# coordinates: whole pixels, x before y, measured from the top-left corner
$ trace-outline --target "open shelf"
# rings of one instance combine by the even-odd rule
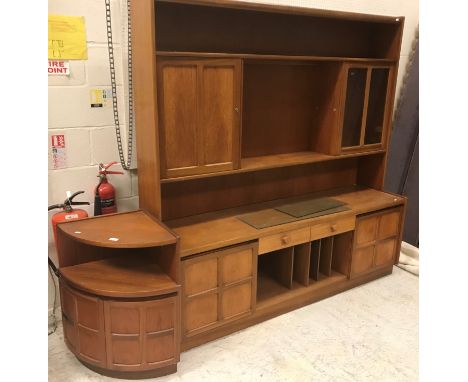
[[[162,179],[160,180],[162,184],[171,183],[189,180],[206,178],[230,175],[255,171],[306,164],[331,161],[356,157],[360,157],[381,154],[385,153],[385,150],[379,149],[378,150],[365,152],[357,152],[340,155],[329,155],[310,151],[306,151],[282,154],[267,155],[254,157],[244,158],[241,159],[241,168],[233,170],[177,177],[175,178]]]
[[[260,255],[258,256],[257,303],[264,303],[295,290],[308,288],[314,286],[324,285],[327,280],[339,281],[348,277],[353,233],[349,231],[344,233],[325,237],[312,241]]]
[[[184,52],[176,51],[157,51],[156,54],[159,57],[182,57],[205,58],[237,58],[246,60],[279,61],[321,61],[344,62],[367,63],[370,61],[377,63],[386,63],[390,64],[395,63],[399,60],[384,58],[377,58],[337,57],[315,56],[303,56],[268,54],[254,54],[232,53],[201,52],[194,52],[188,51]]]
[[[61,268],[60,273],[66,282],[78,289],[95,295],[112,297],[129,298],[149,297],[178,291],[178,286],[160,267],[155,261],[148,257],[141,255],[139,256],[121,256],[103,260],[89,262],[77,265]]]
[[[84,219],[61,223],[58,225],[58,229],[68,236],[79,242],[93,246],[111,248],[142,248],[160,246],[176,243],[176,238],[169,230],[142,210],[125,213],[106,215]]]

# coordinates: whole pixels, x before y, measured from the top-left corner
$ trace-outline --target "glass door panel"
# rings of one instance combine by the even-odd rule
[[[341,146],[346,147],[359,146],[360,144],[361,129],[366,86],[367,70],[366,68],[350,68],[348,71],[346,96]]]
[[[371,79],[369,93],[368,107],[367,112],[364,145],[380,143],[382,138],[386,100],[389,72],[389,68],[373,68],[371,74]]]

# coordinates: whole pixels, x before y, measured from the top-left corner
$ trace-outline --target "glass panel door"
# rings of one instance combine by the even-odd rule
[[[361,129],[366,86],[367,70],[366,68],[350,68],[348,71],[346,96],[341,146],[346,147],[359,146],[360,144]]]
[[[372,68],[371,77],[366,123],[365,136],[364,145],[381,143],[384,124],[384,118],[389,72],[389,68]]]

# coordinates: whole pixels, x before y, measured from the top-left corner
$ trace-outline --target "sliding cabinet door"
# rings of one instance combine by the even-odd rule
[[[162,177],[169,178],[235,169],[239,167],[241,75],[241,60],[206,60],[194,61],[182,59],[163,60],[158,66],[159,118]]]

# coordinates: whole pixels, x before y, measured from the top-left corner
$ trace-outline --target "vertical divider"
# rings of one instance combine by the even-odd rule
[[[296,245],[294,248],[293,276],[294,281],[296,281],[301,284],[305,286],[309,286],[309,280],[310,258],[310,252],[311,248],[310,243],[303,243],[305,244]]]
[[[310,243],[311,256],[310,257],[310,276],[313,280],[318,281],[319,277],[319,273],[320,255],[321,240],[316,240]]]
[[[331,276],[332,270],[331,271],[334,238],[333,236],[321,239],[321,245],[320,256],[319,269],[322,274],[326,276]]]
[[[292,288],[293,274],[294,252],[294,247],[289,247],[277,251],[274,255],[274,266],[276,278],[281,284],[290,289]]]

